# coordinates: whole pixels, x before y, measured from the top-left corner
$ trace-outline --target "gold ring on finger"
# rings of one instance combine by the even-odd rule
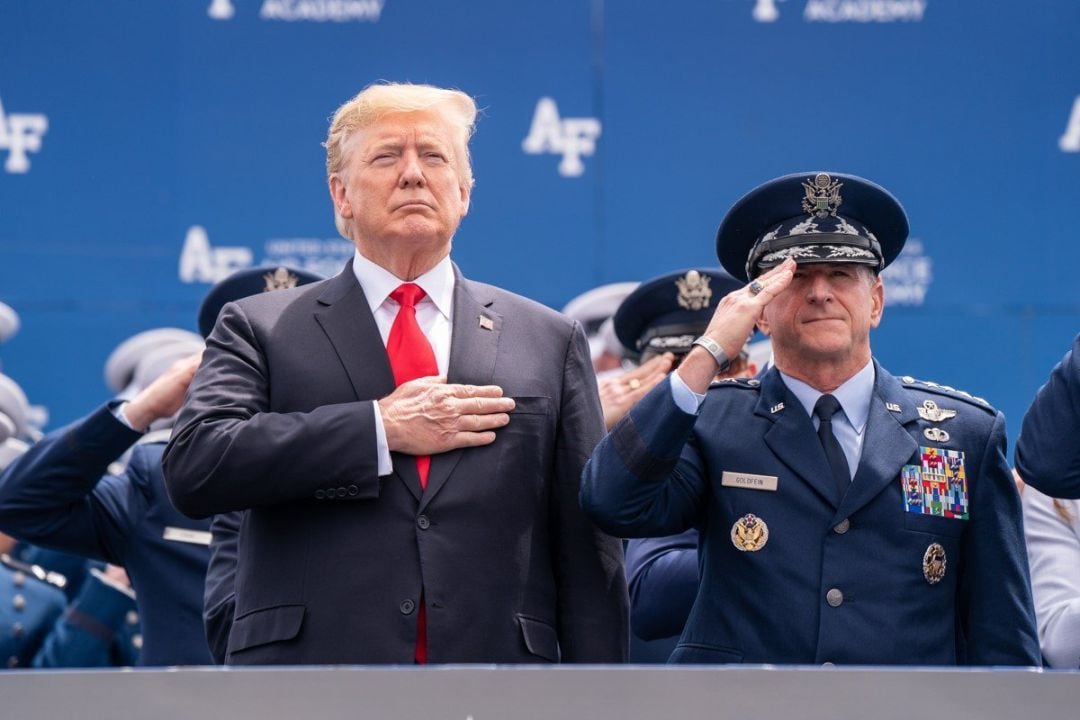
[[[641,384],[640,380],[636,378],[631,378],[627,384],[630,390],[637,390],[640,388]]]

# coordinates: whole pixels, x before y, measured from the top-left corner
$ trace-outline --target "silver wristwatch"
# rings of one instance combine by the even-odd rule
[[[702,335],[693,341],[692,345],[699,346],[703,348],[712,356],[718,367],[718,372],[724,372],[730,367],[731,361],[727,356],[721,346],[709,337]]]

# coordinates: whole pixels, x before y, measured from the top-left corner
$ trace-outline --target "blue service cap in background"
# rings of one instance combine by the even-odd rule
[[[322,276],[306,271],[284,266],[270,266],[241,270],[220,281],[211,288],[201,304],[198,315],[198,324],[200,332],[204,338],[209,336],[216,322],[221,309],[227,304],[245,297],[275,290],[292,288],[323,280]]]
[[[189,355],[199,351],[202,346],[202,338],[197,334],[178,328],[163,327],[143,331],[124,340],[111,352],[105,363],[104,375],[107,386],[120,397],[130,399],[143,387],[135,383],[136,372],[140,364],[148,356],[164,348],[176,345],[184,348],[183,354]]]
[[[773,179],[749,192],[728,211],[717,232],[716,251],[722,266],[736,278],[745,282],[792,256],[798,263],[855,263],[870,266],[878,273],[896,258],[907,239],[909,228],[906,215],[898,200],[884,188],[857,176],[831,172],[804,172]]]
[[[720,299],[744,285],[720,269],[706,268],[693,268],[670,273],[643,282],[620,305],[614,316],[614,328],[620,342],[634,354],[656,354],[667,352],[682,354],[689,352],[693,342],[706,328]]]

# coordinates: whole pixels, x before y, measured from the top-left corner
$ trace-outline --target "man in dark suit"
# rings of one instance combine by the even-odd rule
[[[163,468],[176,507],[193,516],[243,510],[237,549],[234,610],[227,646],[228,663],[616,662],[626,658],[627,602],[620,543],[597,530],[577,505],[581,468],[604,430],[585,338],[580,325],[531,301],[463,277],[449,259],[452,236],[468,209],[472,185],[467,145],[477,111],[467,94],[426,86],[375,84],[337,110],[326,142],[329,185],[339,231],[357,245],[356,256],[340,275],[326,282],[228,305],[223,309],[165,455]]]
[[[1080,336],[1077,336],[1072,347],[1053,369],[1047,382],[1038,392],[1032,404],[1025,415],[1016,447],[1016,469],[1023,480],[1041,492],[1055,498],[1080,498],[1080,418]]]
[[[871,357],[869,333],[880,321],[885,300],[879,273],[900,251],[909,230],[903,209],[888,191],[861,178],[824,172],[783,176],[752,191],[730,210],[718,232],[717,254],[729,273],[751,283],[721,300],[709,326],[676,372],[647,395],[596,448],[583,479],[583,504],[602,528],[628,536],[665,535],[695,526],[700,530],[701,584],[672,663],[916,664],[1036,665],[1040,662],[1018,497],[1005,456],[1004,418],[984,401],[951,388],[890,374]],[[756,323],[772,339],[775,365],[760,378],[709,383],[741,346]]]

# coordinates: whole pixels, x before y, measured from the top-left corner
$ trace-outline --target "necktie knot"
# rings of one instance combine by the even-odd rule
[[[814,414],[821,422],[831,422],[832,417],[841,409],[840,403],[835,397],[830,394],[823,394],[818,400],[814,408]]]
[[[396,302],[403,307],[414,308],[416,304],[426,296],[425,292],[419,285],[412,283],[403,283],[390,293],[390,297]]]

